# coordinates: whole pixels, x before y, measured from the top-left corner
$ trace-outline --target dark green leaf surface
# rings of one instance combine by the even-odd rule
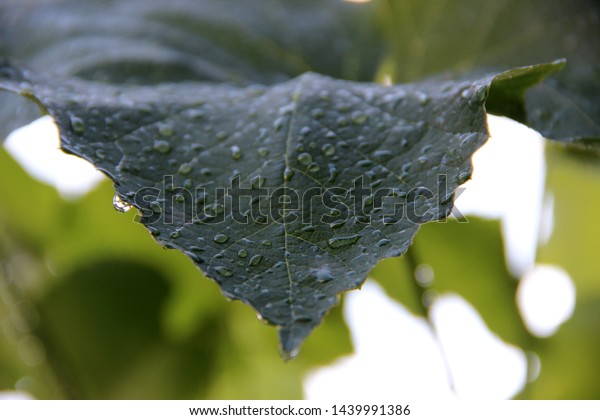
[[[6,66],[0,87],[34,98],[52,115],[61,130],[62,148],[92,162],[114,180],[119,198],[140,210],[142,221],[162,245],[182,250],[219,284],[226,296],[250,304],[270,323],[279,326],[283,354],[290,356],[336,302],[338,293],[358,287],[379,259],[404,253],[421,223],[445,217],[451,211],[454,190],[471,175],[470,155],[488,138],[484,105],[493,76],[470,82],[435,82],[391,87],[347,82],[309,73],[290,81],[267,88],[184,83],[146,87],[127,87],[87,82],[50,79],[32,80],[19,70]],[[514,79],[528,83],[529,72],[537,73],[538,67],[514,70]],[[557,64],[543,67],[550,72]]]
[[[515,116],[547,137],[579,145],[580,141],[600,138],[598,96],[600,77],[600,12],[597,2],[590,0],[508,0],[499,2],[492,0],[380,0],[359,4],[338,0],[179,0],[166,3],[156,0],[87,1],[65,0],[5,0],[0,7],[0,53],[35,71],[120,83],[149,84],[190,80],[223,81],[245,85],[255,82],[271,84],[311,71],[345,79],[371,81],[375,73],[391,75],[396,83],[410,82],[444,72],[467,74],[480,69],[503,69],[566,58],[569,63],[564,73],[530,91],[522,108]]]
[[[0,59],[6,57],[37,72],[106,82],[150,85],[164,82],[199,81],[227,82],[242,85],[279,82],[310,70],[340,78],[371,81],[383,52],[381,37],[374,22],[374,5],[350,3],[338,0],[177,0],[166,2],[155,0],[97,1],[59,0],[5,0],[0,3]],[[30,104],[0,92],[0,142],[13,130],[31,121],[39,114]]]
[[[549,78],[539,86],[529,91],[520,120],[542,133],[545,137],[567,142],[589,139],[600,139],[600,111],[597,100],[600,81],[600,6],[596,0],[507,0],[503,1],[485,0],[461,0],[451,1],[429,0],[380,0],[375,3],[379,5],[380,20],[385,28],[391,54],[386,63],[384,71],[393,75],[398,82],[410,81],[443,72],[464,73],[483,68],[503,68],[553,60],[557,58],[567,58],[567,68],[556,77]]]
[[[0,3],[0,56],[4,55],[35,71],[75,76],[90,80],[147,84],[193,80],[224,81],[246,85],[252,83],[274,83],[310,71],[357,80],[372,80],[381,54],[381,39],[374,24],[373,5],[331,0],[175,0],[167,2],[156,0],[86,0],[11,0]]]

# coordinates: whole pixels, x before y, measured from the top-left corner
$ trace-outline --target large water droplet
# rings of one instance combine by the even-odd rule
[[[430,98],[426,93],[422,92],[416,92],[415,95],[420,105],[424,106],[428,104],[429,103],[431,99]]]
[[[251,266],[255,266],[259,265],[262,260],[263,257],[260,255],[255,255],[250,259],[249,264]]]
[[[240,249],[237,254],[238,257],[241,258],[247,258],[248,254],[248,252],[244,249]]]
[[[231,156],[234,160],[238,160],[241,159],[242,155],[242,152],[239,146],[235,145],[234,145],[230,147],[231,152]]]
[[[328,182],[335,182],[335,179],[336,181],[338,175],[338,171],[335,165],[333,164],[329,164],[329,175]]]
[[[327,245],[331,248],[336,249],[352,245],[356,243],[360,239],[360,235],[352,235],[350,236],[343,236],[330,238],[327,242]]]
[[[228,236],[224,234],[218,234],[212,239],[217,243],[222,244],[228,241]]]
[[[116,210],[120,212],[126,212],[130,210],[131,210],[132,206],[128,203],[122,200],[119,196],[120,195],[115,194],[113,198],[113,205],[115,209]]]
[[[326,156],[332,156],[334,155],[336,151],[334,146],[332,144],[326,143],[321,149],[322,153]]]
[[[373,157],[387,159],[393,156],[393,154],[391,151],[387,150],[378,150],[373,153]]]
[[[332,229],[336,229],[340,228],[345,225],[345,220],[338,220],[329,224],[329,227]]]
[[[257,151],[260,156],[265,157],[269,155],[270,151],[265,147],[259,147]]]
[[[156,140],[153,145],[153,149],[160,153],[164,154],[168,153],[171,149],[170,143],[166,141],[162,140]]]
[[[458,180],[458,184],[462,184],[469,180],[471,176],[471,171],[464,171],[459,174],[458,177],[457,182]]]
[[[317,282],[322,283],[326,283],[331,281],[335,279],[334,278],[329,268],[318,268],[315,273]]]
[[[178,170],[178,173],[181,175],[186,175],[190,173],[192,171],[193,167],[190,163],[185,163],[181,164]]]
[[[174,133],[173,127],[168,124],[163,123],[158,125],[158,130],[160,134],[166,137],[169,137],[173,135]]]
[[[321,109],[317,108],[312,110],[311,114],[313,118],[318,119],[322,118],[325,114],[325,112]]]
[[[156,213],[162,213],[162,208],[158,202],[154,201],[150,203],[149,206],[152,211]]]
[[[352,122],[357,125],[361,125],[365,123],[367,121],[368,117],[368,116],[359,112],[355,112],[352,116]]]
[[[268,240],[263,240],[262,242],[261,240],[261,245],[265,247],[271,247],[272,245],[272,241]]]
[[[313,162],[307,167],[307,171],[311,173],[315,173],[320,171],[320,167],[317,163]]]
[[[191,109],[186,112],[186,113],[189,118],[196,119],[198,120],[203,118],[205,114],[203,110],[199,109]]]
[[[256,189],[258,188],[262,188],[266,181],[266,178],[264,177],[259,176],[254,178],[253,178],[251,182],[252,188]]]
[[[316,228],[314,226],[310,225],[309,226],[303,227],[301,230],[301,232],[309,232],[307,233],[315,232]]]
[[[217,273],[225,277],[230,277],[234,274],[232,272],[225,267],[221,266],[217,266],[216,269]]]
[[[294,171],[294,170],[288,167],[286,167],[284,171],[283,177],[284,181],[290,181],[293,177],[295,172]]]
[[[381,239],[376,245],[378,247],[382,247],[387,245],[390,244],[390,241],[391,240],[383,238],[385,239]]]
[[[85,124],[81,118],[75,116],[71,116],[73,117],[70,117],[70,124],[73,131],[77,134],[83,134],[85,131]]]
[[[308,153],[302,153],[298,155],[298,159],[297,157],[299,163],[305,166],[307,166],[311,164],[313,160],[312,156]]]
[[[283,126],[284,122],[284,118],[283,117],[279,117],[274,121],[273,126],[276,131],[282,130],[281,129]]]
[[[349,123],[349,121],[347,117],[341,116],[340,118],[339,116],[336,122],[336,123],[338,127],[344,127],[348,125]]]

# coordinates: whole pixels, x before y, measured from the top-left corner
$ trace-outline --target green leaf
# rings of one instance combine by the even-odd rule
[[[93,262],[73,272],[39,304],[42,321],[38,333],[45,344],[50,360],[58,368],[68,395],[75,398],[195,398],[210,381],[210,371],[215,359],[217,349],[207,337],[215,340],[219,333],[218,321],[207,322],[197,335],[183,345],[169,347],[165,345],[160,326],[160,312],[170,291],[164,277],[154,269],[131,261],[107,260]]]
[[[546,187],[547,192],[552,198],[554,203],[553,214],[553,230],[548,242],[540,246],[537,258],[539,262],[560,265],[571,275],[576,284],[577,292],[589,297],[600,297],[600,282],[598,282],[597,255],[596,251],[600,245],[600,224],[594,222],[600,202],[600,197],[597,192],[600,188],[600,172],[597,159],[581,160],[579,154],[566,153],[561,146],[554,144],[546,149],[548,172]],[[578,244],[577,248],[573,249],[573,244]]]
[[[369,81],[379,68],[379,76],[392,75],[395,82],[410,82],[442,72],[465,74],[483,68],[503,69],[565,57],[570,64],[563,74],[530,91],[519,114],[520,120],[548,137],[578,145],[580,140],[600,139],[600,128],[593,122],[600,120],[597,102],[600,62],[597,41],[600,37],[599,6],[588,0],[558,0],[502,1],[459,0],[451,2],[435,0],[376,0],[363,4],[334,0],[227,0],[176,0],[166,5],[156,0],[123,0],[118,2],[30,0],[26,3],[12,0],[0,6],[0,26],[6,36],[0,37],[0,55],[8,56],[34,70],[109,82],[149,84],[187,80],[227,81],[240,84],[279,82],[307,71],[313,71],[340,78]]]
[[[586,150],[598,155],[600,151],[600,103],[597,99],[600,95],[600,76],[585,80],[580,80],[574,83],[564,77],[553,78],[534,88],[526,94],[527,108],[531,110],[529,117],[532,126],[547,138],[560,140],[576,148]]]
[[[531,0],[527,1],[515,0],[496,1],[466,0],[447,1],[433,0],[377,0],[380,21],[385,30],[390,52],[382,71],[392,74],[395,81],[404,82],[444,72],[463,74],[485,68],[503,68],[553,60],[559,57],[566,58],[568,62],[567,68],[556,77],[549,78],[540,85],[529,91],[519,121],[526,123],[547,137],[567,142],[589,139],[600,139],[600,109],[597,104],[600,79],[600,8],[597,2],[586,0]]]
[[[134,83],[149,84],[192,80],[225,81],[242,84],[279,82],[308,71],[314,71],[337,77],[371,81],[381,54],[381,39],[374,23],[373,5],[351,3],[338,0],[174,0],[167,3],[157,0],[88,1],[68,0],[32,0],[27,2],[15,1],[0,4],[0,27],[6,36],[0,36],[0,54],[15,60],[33,70],[116,83]]]
[[[390,87],[341,81],[309,73],[288,82],[266,88],[184,83],[145,87],[129,87],[71,80],[41,79],[34,81],[14,67],[3,67],[8,78],[0,86],[33,98],[44,106],[60,127],[63,149],[89,160],[114,180],[119,199],[139,209],[142,221],[163,246],[183,250],[232,299],[239,299],[256,309],[265,320],[279,327],[283,355],[294,355],[301,343],[335,303],[340,292],[358,287],[377,260],[404,253],[421,223],[445,217],[451,211],[454,190],[471,175],[470,155],[488,138],[484,105],[494,75],[470,82],[437,81]],[[514,79],[528,83],[528,72],[538,73],[538,67],[514,70]],[[560,64],[542,66],[548,72]]]
[[[574,283],[577,301],[572,315],[552,336],[540,341],[534,349],[541,362],[541,371],[538,379],[531,383],[525,395],[529,398],[560,399],[599,399],[600,379],[596,373],[599,367],[598,354],[600,350],[600,318],[598,310],[600,303],[600,283],[598,279],[598,250],[600,246],[600,225],[596,222],[600,199],[600,172],[597,159],[586,154],[575,153],[559,144],[551,144],[546,150],[548,173],[546,183],[546,194],[552,197],[552,231],[548,240],[539,247],[537,258],[538,263],[557,265],[567,271]]]

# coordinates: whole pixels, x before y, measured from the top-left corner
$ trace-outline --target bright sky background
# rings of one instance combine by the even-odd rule
[[[344,313],[352,334],[355,354],[340,359],[331,366],[312,371],[305,380],[305,397],[311,399],[370,401],[403,398],[407,400],[425,397],[495,399],[511,398],[526,384],[527,358],[523,351],[502,341],[488,329],[475,309],[460,296],[453,294],[440,295],[434,302],[431,310],[433,323],[438,334],[434,336],[429,325],[386,296],[382,288],[369,279],[360,291],[349,292],[345,300]],[[552,231],[553,199],[544,195],[545,168],[543,139],[530,129],[504,118],[490,116],[488,120],[492,137],[474,157],[474,175],[455,205],[462,214],[501,219],[508,267],[521,279],[517,300],[526,324],[532,332],[540,336],[551,336],[571,315],[575,302],[575,288],[567,273],[559,267],[535,264],[535,252],[538,242],[549,239]],[[59,151],[57,130],[48,116],[12,133],[4,145],[11,154],[33,177],[54,186],[67,200],[79,196],[94,188],[105,177],[84,161]]]

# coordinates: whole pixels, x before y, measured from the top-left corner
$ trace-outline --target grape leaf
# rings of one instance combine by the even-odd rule
[[[374,5],[352,3],[336,0],[174,0],[166,3],[158,0],[95,1],[61,0],[5,0],[0,3],[0,58],[8,57],[34,71],[106,82],[149,85],[164,82],[199,81],[227,82],[243,85],[280,82],[308,71],[313,71],[345,79],[371,81],[383,52],[381,36],[374,21]],[[0,138],[35,118],[37,110],[0,94]]]
[[[562,57],[568,61],[568,66],[559,74],[547,79],[527,92],[521,111],[510,117],[530,126],[545,136],[575,146],[594,146],[597,152],[600,138],[600,110],[597,99],[600,89],[600,8],[598,2],[589,0],[507,0],[503,1],[457,0],[452,2],[432,0],[375,0],[379,10],[379,20],[386,33],[385,39],[389,46],[390,55],[385,60],[385,70],[400,82],[410,81],[444,72],[462,74],[487,68],[515,67]]]
[[[140,220],[163,246],[182,250],[211,278],[217,282],[226,296],[250,304],[266,321],[279,327],[282,355],[292,358],[305,338],[336,302],[338,293],[358,287],[378,260],[404,253],[422,223],[445,217],[451,211],[454,190],[471,176],[471,154],[488,139],[485,105],[488,95],[503,95],[503,86],[512,89],[520,80],[528,86],[532,74],[551,73],[563,65],[562,61],[495,74],[472,81],[436,81],[394,86],[350,82],[310,73],[270,87],[236,87],[225,84],[182,83],[153,86],[125,86],[78,80],[34,76],[7,64],[0,68],[0,87],[36,100],[55,120],[60,130],[63,149],[90,161],[114,180],[118,206],[134,206],[140,213]]]

